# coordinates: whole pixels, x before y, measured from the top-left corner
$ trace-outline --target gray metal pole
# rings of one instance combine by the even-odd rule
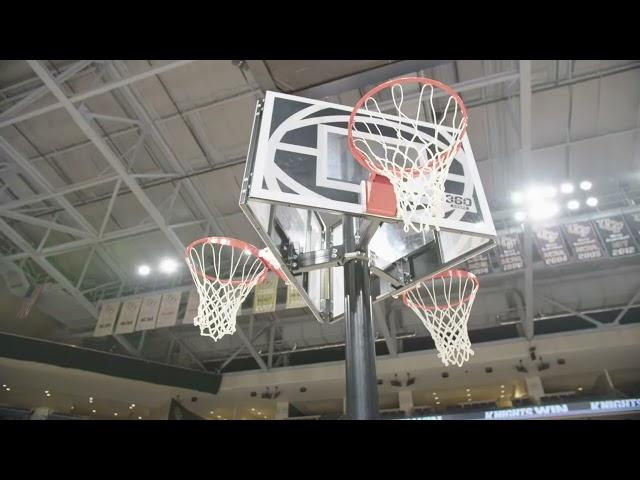
[[[345,304],[345,350],[347,415],[349,419],[378,419],[378,400],[377,381],[375,361],[375,348],[372,311],[372,302],[370,288],[370,274],[368,262],[363,260],[350,260],[344,266]],[[343,241],[345,253],[354,252],[356,248],[355,237],[354,218],[345,214],[343,218]]]

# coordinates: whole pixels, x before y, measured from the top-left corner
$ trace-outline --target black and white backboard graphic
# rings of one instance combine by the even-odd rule
[[[618,215],[599,219],[595,221],[599,233],[605,245],[610,256],[614,257],[628,255],[632,255],[637,252],[637,248],[622,215]]]
[[[370,173],[354,159],[347,145],[347,128],[351,107],[273,92],[266,93],[248,196],[251,199],[342,214],[365,215],[365,183]],[[446,219],[442,224],[443,229],[495,237],[495,231],[468,138],[466,137],[450,168],[448,179],[445,185],[447,202],[451,206],[445,214]],[[394,139],[389,137],[388,142],[393,143]]]
[[[380,280],[374,303],[401,292],[422,278],[456,266],[493,247],[496,233],[469,142],[466,137],[451,165],[445,186],[448,209],[438,231],[432,230],[415,235],[404,232],[401,219],[366,214],[366,183],[370,175],[353,157],[348,147],[347,136],[350,107],[268,91],[265,98],[257,104],[241,192],[240,206],[260,237],[280,264],[289,283],[296,289],[315,317],[321,322],[341,316],[344,306],[343,268],[320,260],[343,244],[341,225],[345,214],[356,218],[358,232],[368,237],[368,252],[374,273]],[[315,263],[301,268],[298,258]],[[399,140],[389,137],[384,142],[391,144]]]
[[[602,258],[604,253],[597,236],[595,230],[590,222],[576,222],[563,225],[563,229],[567,239],[573,250],[575,255],[578,260],[592,260]]]

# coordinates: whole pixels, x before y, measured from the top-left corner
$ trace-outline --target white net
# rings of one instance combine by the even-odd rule
[[[439,219],[444,218],[446,205],[445,184],[450,166],[463,140],[467,124],[466,110],[459,96],[444,84],[428,79],[415,77],[395,80],[381,85],[365,95],[355,107],[349,125],[350,145],[355,158],[371,171],[389,178],[396,195],[398,214],[404,223],[406,233],[411,229],[417,232],[429,230],[430,226],[439,227]]]
[[[474,353],[471,347],[467,329],[467,324],[470,313],[479,285],[477,278],[471,273],[458,270],[452,270],[423,281],[410,290],[403,294],[403,302],[416,313],[433,338],[439,357],[445,366],[454,365],[462,366]]]
[[[239,240],[216,237],[209,237],[196,242],[188,247],[185,259],[191,271],[199,296],[200,303],[193,323],[200,327],[201,335],[211,337],[216,341],[225,335],[236,333],[236,316],[242,304],[252,289],[266,278],[268,267],[259,256],[259,252],[255,247]]]

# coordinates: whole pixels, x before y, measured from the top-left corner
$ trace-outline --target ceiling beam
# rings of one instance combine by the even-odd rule
[[[88,99],[108,92],[147,78],[164,73],[174,69],[195,62],[192,60],[181,60],[164,65],[160,67],[153,68],[139,74],[134,75],[111,82],[89,91],[69,97],[70,103],[78,103]],[[6,127],[49,112],[64,108],[62,102],[58,102],[29,112],[6,119],[3,118],[0,122],[0,128]]]
[[[9,218],[33,225],[49,229],[79,237],[88,238],[94,238],[94,236],[88,232],[54,222],[34,217],[2,208],[0,208],[0,217],[4,217]]]
[[[542,300],[547,302],[552,305],[563,310],[579,317],[596,326],[601,326],[601,323],[589,316],[583,313],[577,311],[553,299],[540,294],[535,295]]]
[[[266,371],[268,368],[267,366],[245,334],[240,325],[236,325],[236,328],[238,335],[243,343],[244,343],[246,348],[258,364],[261,369]]]
[[[529,178],[532,141],[532,91],[531,60],[522,60],[520,64],[520,126],[521,154],[522,169],[520,171],[524,178]],[[524,301],[525,317],[523,321],[524,332],[527,339],[532,339],[534,335],[534,311],[533,244],[533,235],[529,223],[524,225],[524,260],[525,264],[524,275]]]
[[[264,60],[246,60],[246,63],[251,73],[261,89],[263,94],[268,90],[275,91],[279,91],[269,70]]]
[[[50,73],[37,61],[29,60],[28,63],[67,111],[77,125],[90,140],[111,166],[121,177],[124,183],[148,213],[180,255],[184,250],[184,246],[179,238],[167,225],[164,218],[153,202],[144,192],[137,182],[127,172],[124,166],[118,157],[103,140],[69,99],[55,83]]]
[[[404,60],[391,63],[360,72],[344,77],[320,84],[295,91],[290,93],[308,98],[321,99],[331,96],[340,94],[348,91],[363,88],[369,85],[374,85],[392,78],[445,64],[451,63],[451,60]]]
[[[10,239],[14,243],[25,252],[51,277],[71,295],[93,318],[97,318],[98,314],[97,308],[88,300],[84,296],[66,277],[51,264],[42,255],[38,255],[34,247],[9,225],[4,220],[0,219],[0,231]]]
[[[155,122],[148,108],[130,87],[124,87],[121,91],[127,101],[134,110],[137,117],[143,122],[151,137],[158,146],[171,166],[173,170],[181,174],[187,174],[190,167],[184,165],[171,148],[166,139],[167,132],[166,127]],[[191,178],[186,178],[184,184],[187,191],[200,211],[201,216],[206,217],[219,234],[224,235],[228,233],[228,229],[224,223],[217,220],[222,216],[218,210],[214,207],[209,205],[200,192],[196,187],[196,180]],[[120,61],[107,63],[107,69],[110,74],[116,77],[120,76],[122,71],[126,72],[126,65]]]
[[[6,120],[12,115],[22,110],[49,93],[47,86],[40,86],[32,91],[18,102],[7,109],[0,113],[0,120]],[[89,60],[84,60],[75,63],[66,69],[55,78],[56,83],[60,84],[68,80],[93,63]]]

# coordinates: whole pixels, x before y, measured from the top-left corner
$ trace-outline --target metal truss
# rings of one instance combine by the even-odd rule
[[[135,89],[135,82],[159,75],[192,62],[188,61],[172,62],[131,76],[123,62],[80,61],[67,66],[55,77],[41,62],[29,61],[31,67],[43,85],[2,101],[13,103],[0,114],[0,129],[64,108],[88,139],[57,151],[27,158],[0,136],[0,150],[11,163],[0,165],[0,172],[12,170],[23,172],[39,190],[29,197],[0,204],[0,231],[22,251],[1,257],[2,262],[22,262],[29,259],[67,291],[92,317],[97,318],[97,300],[104,296],[120,296],[133,283],[104,248],[109,243],[159,230],[181,255],[184,248],[175,230],[196,225],[206,225],[218,234],[227,234],[228,228],[219,212],[206,202],[198,175],[244,162],[244,157],[229,159],[207,139],[201,113],[211,108],[257,95],[254,88],[242,88],[232,94],[161,118]],[[520,116],[520,132],[523,163],[531,151],[555,147],[584,140],[531,149],[531,95],[536,92],[594,78],[591,74],[550,84],[532,85],[530,63],[521,62],[519,71],[509,71],[455,84],[454,88],[462,92],[520,80]],[[38,170],[37,163],[88,146],[95,147],[105,160],[107,169],[93,179],[56,189]],[[281,354],[276,349],[276,322],[270,322],[254,334],[238,329],[243,344],[222,363],[221,370],[246,349],[263,371],[274,367],[274,357]],[[179,119],[184,121],[210,167],[198,173],[175,154],[168,141],[167,123]],[[112,192],[101,199],[108,202],[100,228],[94,228],[65,196],[109,184],[113,185]],[[106,231],[117,197],[125,192],[132,194],[144,208],[146,216],[137,226]],[[90,111],[83,101],[109,92],[118,97],[134,114],[134,118],[116,117]],[[538,320],[533,311],[534,290],[533,280],[538,268],[530,260],[524,274],[524,318],[525,336],[533,337],[533,323]],[[64,82],[82,75],[97,65],[110,80],[82,94],[65,94]],[[77,278],[69,279],[50,261],[50,257],[87,249],[87,257]],[[395,321],[386,317],[394,311],[377,311],[378,326],[392,356],[401,352],[401,333],[396,333]],[[161,154],[161,171],[139,174],[134,169],[138,151],[152,143]],[[112,279],[100,285],[84,285],[90,264],[96,256],[112,269]],[[313,87],[305,94],[319,96],[351,86],[366,86],[371,74],[363,74],[332,85]],[[196,207],[192,221],[170,224],[172,207],[177,198],[188,199]],[[35,247],[10,221],[22,222],[47,229],[45,235]],[[155,205],[145,192],[146,188],[156,186],[161,182],[174,184],[174,189],[161,206]],[[250,70],[262,90],[271,89],[274,84],[263,64],[248,61]],[[178,344],[200,368],[205,368],[196,353],[190,351],[175,330],[164,329],[171,344]],[[114,137],[138,134],[134,147],[124,154],[115,150],[112,144]],[[268,330],[268,357],[266,362],[252,344]],[[593,318],[546,297],[542,299],[593,324]],[[70,241],[49,246],[45,243],[52,231],[72,236]],[[53,94],[56,102],[24,113],[27,107],[48,94]],[[107,135],[97,129],[100,121],[123,124],[123,128]],[[130,355],[140,356],[142,351],[120,335],[116,339]],[[640,297],[640,290],[617,315],[615,325]],[[639,62],[598,74],[602,76],[640,67]],[[532,251],[530,233],[525,232],[525,257]],[[471,107],[501,100],[493,98],[474,103]],[[638,128],[606,135],[636,131]],[[73,224],[63,223],[63,219],[72,220]],[[507,276],[522,275],[521,271]]]

